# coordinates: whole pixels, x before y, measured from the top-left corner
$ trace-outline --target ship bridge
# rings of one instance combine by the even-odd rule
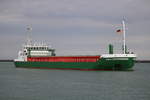
[[[41,43],[43,44],[39,44],[35,43],[34,44],[30,44],[29,46],[29,44],[25,45],[24,44],[23,51],[25,54],[25,55],[30,56],[55,56],[55,49],[51,48],[49,48],[49,46],[45,44]]]

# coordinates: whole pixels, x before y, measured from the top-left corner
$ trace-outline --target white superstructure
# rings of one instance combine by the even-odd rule
[[[27,57],[34,56],[42,57],[45,56],[55,56],[55,49],[50,48],[45,44],[32,44],[28,45],[29,44],[25,45],[24,45],[22,49],[23,50],[20,50],[18,54],[18,58],[14,60],[17,61],[27,61]]]

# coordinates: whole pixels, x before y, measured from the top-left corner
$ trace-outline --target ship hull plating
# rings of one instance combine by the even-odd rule
[[[47,69],[64,69],[68,70],[66,69],[73,70],[128,70],[132,69],[132,68],[134,65],[134,58],[119,59],[101,58],[101,59],[95,62],[50,62],[42,61],[44,62],[34,61],[16,61],[14,62],[16,67],[28,68],[32,68]]]

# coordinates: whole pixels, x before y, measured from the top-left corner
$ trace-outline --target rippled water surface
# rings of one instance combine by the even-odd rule
[[[134,69],[134,71],[88,71],[66,70],[48,70],[34,69],[16,68],[12,62],[0,62],[0,100],[150,100],[150,63],[139,63],[135,64]]]

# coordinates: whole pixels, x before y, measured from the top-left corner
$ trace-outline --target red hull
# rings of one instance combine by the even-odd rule
[[[28,56],[27,61],[31,61],[46,62],[97,62],[100,58],[100,56],[55,56],[53,57],[29,57]]]

